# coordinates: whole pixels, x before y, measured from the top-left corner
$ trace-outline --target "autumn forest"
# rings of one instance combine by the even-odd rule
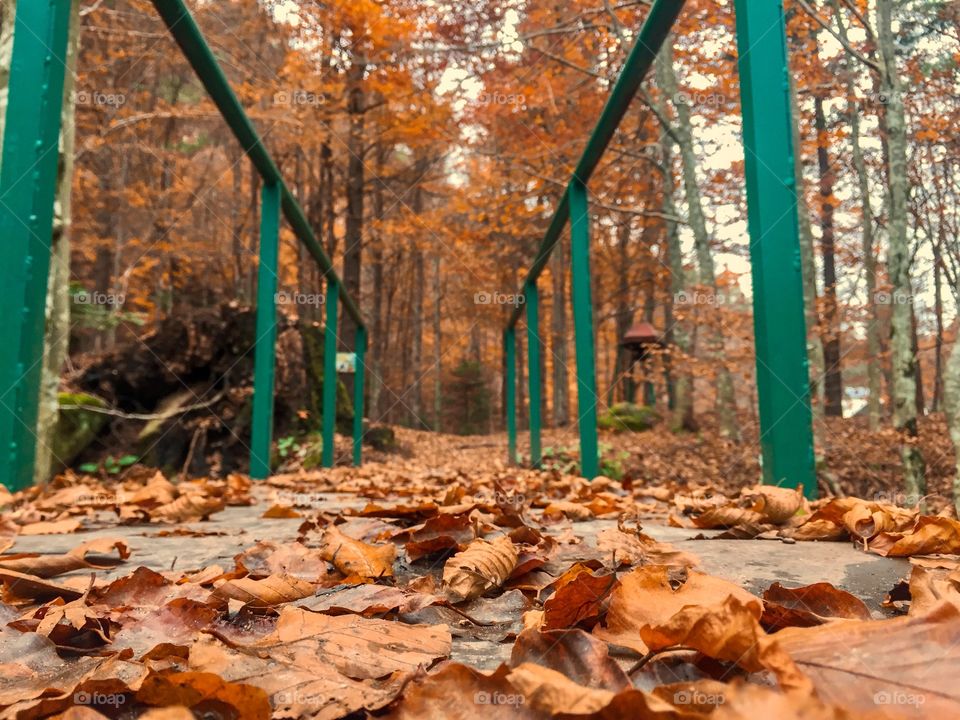
[[[4,476],[24,447],[0,434],[0,717],[117,718],[668,718],[691,720],[960,717],[960,312],[960,3],[948,0],[782,0],[787,83],[745,91],[749,12],[751,0],[0,0],[0,243],[38,219],[7,204],[22,178],[9,168],[23,155],[26,39],[47,5],[62,12],[65,77],[59,133],[50,143],[50,270],[34,362],[0,368],[0,418],[37,448],[23,483]],[[539,255],[555,211],[573,199],[577,170],[648,19],[666,4],[680,12],[589,178],[589,211],[568,221],[546,259]],[[757,176],[770,170],[750,144],[756,117],[771,138],[779,126],[789,198],[788,273],[798,287],[762,285]],[[800,391],[782,400],[774,327],[800,327]],[[805,482],[771,464],[798,407],[808,432]],[[194,21],[224,77],[204,77],[175,26]],[[28,288],[38,257],[8,252],[19,269],[3,276]],[[241,108],[232,120],[209,83],[228,82]],[[18,398],[35,368],[37,422]],[[10,328],[32,321],[18,301],[4,306]],[[275,273],[263,229],[280,224]],[[246,121],[263,150],[238,143],[236,125]],[[263,179],[272,161],[291,197],[276,185]],[[595,361],[595,386],[584,383],[586,355]],[[310,230],[289,221],[296,205]],[[534,296],[527,272],[541,263]]]

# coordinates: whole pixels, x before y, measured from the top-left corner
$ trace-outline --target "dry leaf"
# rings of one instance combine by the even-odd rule
[[[518,561],[518,555],[512,540],[506,536],[501,536],[490,542],[480,539],[474,541],[463,551],[450,558],[444,566],[443,579],[448,595],[452,601],[458,602],[475,598],[494,588],[502,586],[510,576]]]
[[[376,679],[397,671],[412,672],[421,667],[429,667],[435,660],[448,656],[451,646],[451,636],[447,626],[413,626],[377,619],[369,619],[354,615],[329,616],[286,605],[281,611],[275,631],[249,647],[269,652],[273,657],[291,659],[305,652],[322,654],[345,675],[357,679]]]
[[[346,536],[336,526],[332,526],[324,532],[321,548],[321,556],[335,565],[340,572],[347,576],[354,576],[362,578],[384,578],[393,576],[393,565],[396,554],[396,547],[392,544],[375,546]]]
[[[315,585],[307,581],[286,575],[272,575],[262,580],[255,580],[244,578],[226,581],[214,590],[210,597],[223,601],[234,599],[255,607],[269,607],[302,599],[314,595]]]
[[[796,588],[785,588],[779,583],[774,583],[763,593],[764,609],[761,621],[765,628],[771,631],[791,626],[804,627],[818,625],[837,619],[848,619],[871,620],[870,610],[859,598],[828,583],[819,583]]]
[[[728,596],[737,597],[758,621],[762,612],[762,601],[731,582],[695,571],[678,572],[664,566],[644,566],[624,575],[612,593],[604,626],[595,628],[594,634],[609,642],[631,648],[642,654],[649,650],[639,633],[644,626],[663,624],[685,606],[715,607],[723,603]]]

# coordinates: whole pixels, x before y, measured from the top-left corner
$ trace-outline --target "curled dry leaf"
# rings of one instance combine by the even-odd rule
[[[945,601],[949,602],[960,607],[960,570],[944,568],[913,566],[909,582],[909,594],[910,598],[909,615],[921,615],[928,612],[941,603]]]
[[[860,503],[844,514],[842,521],[845,528],[853,537],[868,540],[883,532],[897,532],[912,527],[916,519],[916,513],[892,506],[881,505],[876,503]]]
[[[229,682],[214,674],[197,672],[152,673],[143,683],[136,696],[138,701],[149,706],[160,706],[181,705],[189,708],[225,706],[231,710],[231,716],[239,720],[262,720],[272,715],[269,700],[264,691],[252,685]]]
[[[0,569],[16,571],[29,574],[39,578],[49,578],[83,568],[106,569],[118,564],[129,557],[130,553],[126,543],[119,539],[102,538],[87,542],[62,555],[47,555],[27,554],[12,556],[0,556]],[[101,557],[116,550],[119,557],[115,559]]]
[[[636,650],[642,654],[649,650],[640,633],[643,626],[663,624],[685,606],[694,605],[706,608],[718,606],[729,596],[738,598],[756,620],[761,617],[762,605],[760,599],[730,582],[695,571],[682,572],[663,566],[645,566],[634,570],[621,578],[620,583],[611,594],[605,625],[594,628],[594,634],[609,642]]]
[[[859,598],[828,583],[819,583],[796,588],[785,588],[779,583],[774,583],[763,593],[764,609],[761,621],[765,628],[772,631],[792,626],[806,627],[818,625],[837,619],[871,620],[871,614],[869,609]]]
[[[881,533],[870,541],[869,549],[878,554],[889,557],[903,557],[915,555],[944,554],[960,554],[960,522],[947,517],[937,516],[920,516],[910,531],[900,532]]]
[[[543,516],[545,520],[550,520],[554,521],[568,519],[577,522],[586,521],[594,518],[594,513],[590,508],[580,504],[568,501],[553,501],[543,511]]]
[[[554,630],[572,628],[581,623],[588,627],[593,625],[600,618],[605,600],[617,583],[616,574],[596,575],[586,567],[578,564],[558,580],[556,592],[544,604],[543,630]]]
[[[741,528],[747,530],[751,530],[753,535],[757,535],[771,528],[762,514],[750,508],[745,508],[734,505],[711,508],[693,518],[693,522],[696,527],[704,529],[727,528]]]
[[[455,555],[446,562],[443,572],[443,579],[448,596],[454,603],[475,598],[494,588],[502,586],[510,576],[518,561],[518,553],[511,539],[507,536],[501,536],[492,541],[480,539],[474,541],[463,551]]]
[[[248,578],[229,580],[218,586],[211,595],[212,599],[224,601],[237,600],[254,607],[269,607],[306,598],[314,594],[315,584],[289,575],[272,575],[262,580],[255,580]]]
[[[182,495],[172,502],[158,507],[150,511],[151,519],[167,523],[186,522],[205,519],[211,515],[221,511],[226,507],[225,499],[192,493]]]
[[[803,503],[802,486],[795,489],[786,488],[768,485],[758,485],[743,493],[743,504],[761,516],[764,522],[779,525],[784,524],[799,511]]]
[[[74,600],[82,596],[83,592],[77,589],[56,583],[31,575],[10,570],[0,569],[0,582],[3,586],[3,601],[12,604],[21,604],[25,601],[42,601],[58,597],[69,601]]]
[[[265,519],[293,519],[302,518],[303,516],[291,506],[276,504],[265,511],[261,517]]]
[[[44,521],[31,523],[24,525],[20,528],[20,535],[25,536],[29,536],[59,534],[67,534],[75,532],[80,529],[81,521],[75,518],[67,518],[57,521]]]
[[[606,689],[586,687],[578,684],[561,673],[534,663],[524,663],[510,671],[506,679],[523,698],[524,705],[529,704],[533,709],[551,715],[563,712],[578,715],[584,715],[597,712],[611,702],[615,693]]]
[[[757,620],[757,608],[754,602],[745,603],[733,595],[728,595],[722,603],[708,607],[692,605],[684,607],[663,624],[645,626],[639,631],[644,642],[653,652],[675,647],[692,648],[709,657],[733,663],[750,672],[772,671],[782,687],[790,689],[806,689],[810,687],[809,681],[789,656],[777,643],[774,637],[766,635]]]
[[[405,546],[405,550],[408,558],[411,562],[430,554],[453,549],[461,549],[477,536],[469,513],[453,514],[442,513],[434,517],[430,518],[421,526],[409,531],[409,538]]]
[[[0,553],[4,552],[15,545],[16,537],[20,530],[20,526],[5,518],[0,517]],[[5,491],[5,487],[1,486]]]
[[[324,531],[321,546],[321,556],[332,563],[343,575],[364,578],[381,578],[393,576],[393,565],[396,554],[396,547],[392,544],[375,546],[346,536],[334,525]]]

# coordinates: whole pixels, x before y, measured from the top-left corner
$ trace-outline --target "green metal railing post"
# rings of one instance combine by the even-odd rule
[[[764,482],[793,488],[802,485],[808,498],[817,496],[814,456],[797,207],[785,27],[782,3],[735,0],[740,76],[753,291],[757,378]]]
[[[575,341],[582,476],[592,480],[599,475],[599,459],[597,429],[597,400],[592,297],[591,286],[590,261],[589,211],[587,188],[575,177],[568,187],[571,227],[572,295],[575,332]]]
[[[270,462],[273,431],[275,355],[277,328],[276,301],[278,282],[279,236],[281,193],[279,184],[264,183],[261,196],[261,217],[254,358],[254,388],[252,418],[250,474],[254,479],[266,479],[270,473]]]
[[[366,369],[365,364],[365,357],[367,341],[367,334],[365,329],[361,328],[357,330],[356,341],[356,370],[354,384],[354,410],[353,433],[353,462],[355,466],[360,466],[362,462],[362,445],[364,430],[364,408],[365,402],[364,389]]]
[[[45,324],[45,309],[53,225],[71,0],[25,0],[17,3],[0,173],[0,271],[7,304],[4,321],[5,331],[0,339],[0,482],[14,490],[32,483],[36,452],[36,436]]]
[[[508,443],[508,462],[512,465],[516,463],[517,455],[516,393],[516,333],[514,327],[509,327],[504,333],[505,365],[505,408]]]
[[[539,468],[542,463],[541,440],[541,410],[542,406],[541,389],[541,369],[539,323],[538,290],[535,282],[525,285],[524,292],[526,311],[527,333],[528,342],[527,353],[528,359],[530,438],[530,461],[532,467]]]
[[[326,318],[324,336],[323,412],[322,421],[322,463],[325,468],[334,468],[335,460],[336,401],[338,389],[338,378],[336,365],[337,343],[338,309],[340,290],[340,282],[328,277],[326,297]]]

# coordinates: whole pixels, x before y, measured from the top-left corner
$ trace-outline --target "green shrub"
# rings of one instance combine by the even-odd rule
[[[651,429],[661,418],[655,409],[650,407],[625,402],[615,404],[598,417],[598,428],[618,432],[626,431],[633,432],[639,432]]]

